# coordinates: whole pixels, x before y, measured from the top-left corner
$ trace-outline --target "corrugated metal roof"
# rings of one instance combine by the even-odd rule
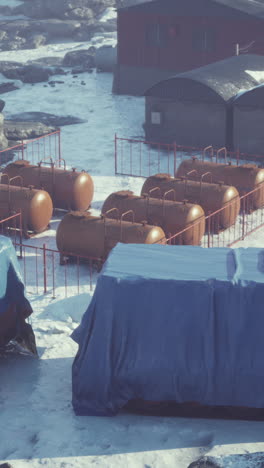
[[[186,72],[175,75],[166,80],[164,80],[151,87],[145,94],[147,96],[153,96],[171,98],[177,97],[177,84],[185,79],[188,83],[193,82],[193,88],[194,92],[197,83],[207,87],[211,91],[219,96],[222,100],[227,101],[235,96],[242,90],[248,90],[264,82],[264,56],[260,56],[251,54],[235,56]]]
[[[260,0],[155,0],[150,2],[146,2],[119,9],[121,11],[139,11],[151,13],[173,13],[184,16],[219,16],[237,19],[248,19],[249,15],[264,19],[264,3]]]
[[[245,91],[240,93],[236,96],[235,97],[233,101],[235,106],[252,106],[256,107],[261,108],[263,109],[264,105],[264,84],[261,84],[249,90],[245,90]]]

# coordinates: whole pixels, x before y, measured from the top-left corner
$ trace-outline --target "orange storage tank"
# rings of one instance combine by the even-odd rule
[[[212,181],[215,182],[221,181],[225,184],[234,186],[238,191],[240,196],[257,189],[247,200],[248,210],[252,210],[260,208],[264,205],[264,169],[260,169],[254,164],[244,164],[239,166],[208,161],[202,161],[196,158],[192,158],[183,161],[180,165],[175,176],[186,176],[192,179],[196,176],[201,176],[206,173],[210,173],[212,177]],[[192,170],[193,172],[189,174]]]
[[[94,190],[93,180],[89,174],[86,171],[78,172],[74,169],[71,171],[64,169],[54,167],[54,163],[51,161],[51,167],[45,167],[41,161],[38,165],[31,165],[28,161],[22,160],[24,161],[19,160],[7,165],[5,168],[5,173],[7,173],[9,177],[22,176],[24,186],[33,186],[38,189],[44,189],[49,193],[53,201],[54,208],[69,210],[75,210],[84,211],[88,209],[93,198]]]
[[[0,220],[8,217],[15,213],[21,212],[22,218],[22,226],[24,235],[28,238],[29,232],[39,233],[45,231],[47,228],[51,219],[53,210],[52,200],[47,192],[43,190],[37,190],[29,188],[0,184]]]
[[[141,196],[135,196],[133,192],[129,191],[119,191],[111,194],[105,201],[102,208],[102,213],[105,214],[110,210],[109,216],[113,218],[117,218],[117,212],[112,208],[117,208],[119,217],[127,212],[133,215],[135,221],[138,222],[145,220],[148,224],[160,226],[168,237],[185,230],[181,235],[176,237],[174,240],[186,245],[199,245],[204,234],[205,230],[205,218],[203,209],[199,205],[152,198]]]
[[[88,212],[69,212],[64,216],[59,225],[57,230],[56,239],[58,250],[62,253],[64,252],[72,255],[105,259],[110,251],[118,242],[129,243],[141,243],[146,244],[161,243],[165,243],[165,233],[160,227],[148,225],[144,223],[135,223],[124,221],[109,219],[105,217],[97,217],[93,216]]]
[[[154,197],[162,198],[167,193],[166,198],[174,199],[178,201],[186,200],[190,203],[196,203],[202,207],[206,216],[211,213],[221,210],[217,216],[217,223],[215,223],[215,231],[227,228],[234,224],[240,209],[240,200],[238,192],[235,187],[228,186],[221,184],[215,184],[204,182],[199,182],[182,178],[174,178],[167,174],[157,174],[146,179],[140,194],[148,194]]]

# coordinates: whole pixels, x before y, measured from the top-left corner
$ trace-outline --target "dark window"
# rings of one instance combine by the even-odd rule
[[[169,37],[169,31],[168,26],[159,24],[149,24],[148,26],[147,24],[146,35],[146,41],[147,45],[152,46],[154,46],[163,47],[167,45]]]
[[[196,30],[193,34],[193,49],[199,52],[211,52],[215,50],[216,42],[215,31],[212,29],[199,29],[201,30]]]

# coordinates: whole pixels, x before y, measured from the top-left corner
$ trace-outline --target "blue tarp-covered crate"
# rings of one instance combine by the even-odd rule
[[[0,235],[0,348],[4,348],[11,340],[16,340],[21,346],[26,348],[33,353],[37,354],[34,335],[31,326],[26,322],[26,318],[32,313],[32,309],[24,294],[24,287],[15,250],[10,239]]]
[[[264,342],[263,338],[264,320],[264,250],[254,248],[242,249],[215,248],[207,249],[189,246],[132,245],[118,244],[111,253],[100,275],[92,301],[83,317],[81,325],[74,331],[72,337],[80,346],[73,365],[73,406],[76,413],[82,415],[113,415],[129,401],[135,399],[150,401],[196,402],[203,405],[243,406],[257,408],[264,408]]]

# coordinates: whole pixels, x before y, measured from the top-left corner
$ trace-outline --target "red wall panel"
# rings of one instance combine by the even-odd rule
[[[249,53],[253,53],[264,54],[264,21],[251,19],[244,21],[236,21],[218,17],[177,17],[162,15],[156,15],[144,13],[127,12],[119,12],[118,19],[118,58],[119,64],[144,67],[155,67],[163,69],[180,70],[187,70],[208,64],[214,61],[221,60],[235,54],[235,46],[237,42],[243,47],[252,41],[256,41],[255,47],[250,48]],[[167,45],[162,47],[152,46],[148,45],[146,41],[146,30],[148,25],[158,23],[167,26],[168,29],[173,26],[175,27],[176,35],[171,37]],[[193,32],[201,28],[212,28],[215,32],[215,47],[213,52],[201,52],[193,49]]]

